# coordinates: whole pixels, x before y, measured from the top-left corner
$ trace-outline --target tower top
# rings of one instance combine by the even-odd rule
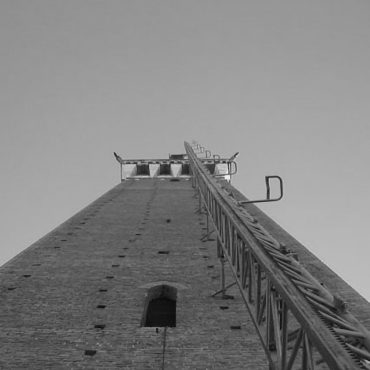
[[[138,178],[142,179],[149,178],[191,178],[191,170],[189,166],[189,161],[188,154],[169,154],[169,159],[124,159],[114,151],[115,158],[120,165],[121,182],[127,179]],[[198,144],[193,144],[193,148],[194,152],[198,152],[199,159],[212,176],[221,177],[229,181],[231,180],[232,175],[236,174],[237,170],[237,166],[234,160],[238,154],[238,152],[229,158],[222,158],[218,155],[214,155],[211,158],[211,152]]]

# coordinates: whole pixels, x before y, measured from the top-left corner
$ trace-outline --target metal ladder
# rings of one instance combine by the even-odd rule
[[[217,236],[218,254],[222,262],[228,261],[243,300],[256,328],[270,365],[270,369],[282,370],[299,369],[305,370],[322,369],[370,369],[370,333],[346,308],[344,302],[333,295],[324,287],[296,260],[296,256],[269,234],[256,219],[249,214],[242,203],[225,190],[222,181],[211,175],[193,149],[199,148],[198,144],[191,145],[185,141],[185,147],[189,160],[193,183],[199,195],[199,207],[206,209],[207,221],[211,223]],[[225,279],[223,279],[222,294],[226,292]]]

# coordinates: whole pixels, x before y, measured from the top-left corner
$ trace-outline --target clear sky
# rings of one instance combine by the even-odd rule
[[[0,263],[3,263],[119,182],[119,170],[111,152],[116,151],[124,158],[147,157],[165,157],[170,153],[183,152],[183,141],[195,139],[214,152],[228,156],[239,150],[239,173],[232,182],[250,198],[262,197],[264,193],[264,175],[279,173],[285,180],[285,198],[280,202],[263,205],[264,210],[368,299],[370,295],[369,183],[370,123],[370,2],[363,0],[257,1],[179,0],[116,0],[0,0],[0,166],[1,170]]]

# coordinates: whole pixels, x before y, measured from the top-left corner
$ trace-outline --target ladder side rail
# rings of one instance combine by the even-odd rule
[[[240,260],[243,256],[233,250],[238,243],[233,240],[226,240],[234,235],[243,242],[243,252],[249,249],[254,259],[266,275],[278,293],[279,299],[283,299],[283,304],[288,307],[302,327],[309,340],[317,349],[331,368],[340,369],[347,369],[362,368],[361,364],[353,359],[353,353],[341,342],[339,338],[314,310],[311,304],[292,281],[275,262],[255,237],[250,231],[247,225],[245,212],[241,212],[236,205],[231,202],[215,180],[207,172],[189,146],[185,144],[195,180],[207,209],[213,222],[224,253],[230,264],[233,273],[248,309],[252,314],[252,311],[248,305],[250,298],[245,294],[243,284],[243,273],[238,272],[233,259],[233,255],[237,255]],[[223,218],[235,232],[226,234],[224,224],[219,224]],[[259,318],[254,316],[253,322],[258,325]],[[279,353],[286,363],[285,354],[281,355],[281,347]],[[264,342],[264,347],[268,349],[268,343]],[[273,253],[278,254],[276,247]],[[284,344],[287,339],[282,338]],[[268,311],[272,308],[268,306]]]
[[[313,277],[296,259],[295,254],[287,251],[284,245],[282,245],[275,239],[255,220],[252,222],[248,221],[251,217],[246,210],[238,208],[250,217],[247,221],[249,230],[270,255],[273,259],[286,274],[291,277],[297,287],[309,301],[313,307],[325,314],[329,312],[330,316],[328,319],[338,324],[339,328],[333,329],[345,339],[347,346],[351,348],[351,344],[354,338],[360,338],[362,343],[357,343],[357,346],[361,345],[365,348],[365,352],[360,349],[361,358],[368,361],[370,360],[370,332],[365,328],[361,322],[347,310],[345,302],[339,297],[334,295],[322,284]],[[238,207],[241,203],[237,201],[232,193],[232,199]]]
[[[252,274],[249,275],[249,290],[241,281],[233,263],[231,254],[235,251],[230,251],[225,242],[228,243],[228,239],[225,239],[224,226],[224,222],[220,222],[219,220],[225,220],[225,215],[223,212],[219,202],[214,198],[213,200],[216,205],[214,213],[210,215],[214,225],[217,236],[225,256],[229,263],[244,302],[255,326],[264,349],[270,363],[270,369],[288,369],[288,367],[282,366],[281,368],[278,360],[277,362],[273,355],[273,350],[270,350],[272,341],[271,336],[271,331],[267,330],[266,338],[264,337],[263,330],[266,329],[275,323],[272,318],[272,311],[270,308],[270,303],[267,315],[267,323],[263,325],[261,315],[264,315],[263,310],[259,311],[256,316],[253,312],[253,302],[251,297],[252,284]],[[353,366],[349,367],[339,365],[335,363],[332,368],[339,369],[353,369]],[[273,293],[269,289],[265,292],[268,301],[271,302]],[[287,349],[285,345],[284,352],[280,357],[287,357]],[[251,259],[255,256],[250,252],[249,261],[249,265],[251,265]],[[243,249],[246,250],[248,245],[243,240]],[[290,357],[295,360],[296,353]],[[197,186],[202,187],[202,182],[199,182]],[[209,207],[205,205],[208,212],[209,212]],[[269,280],[268,283],[271,287],[272,285]],[[204,191],[200,192],[203,196]],[[235,234],[239,237],[239,233]],[[304,333],[303,329],[300,330]],[[230,244],[234,244],[232,241]]]

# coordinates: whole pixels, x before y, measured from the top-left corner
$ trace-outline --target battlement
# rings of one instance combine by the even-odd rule
[[[116,160],[120,164],[121,182],[127,179],[138,178],[142,179],[159,177],[166,178],[189,178],[192,176],[188,158],[186,154],[170,154],[168,159],[122,159],[118,154],[114,153]],[[202,158],[200,159],[211,175],[230,180],[231,176],[236,173],[236,164],[232,160],[218,157],[212,158]]]

